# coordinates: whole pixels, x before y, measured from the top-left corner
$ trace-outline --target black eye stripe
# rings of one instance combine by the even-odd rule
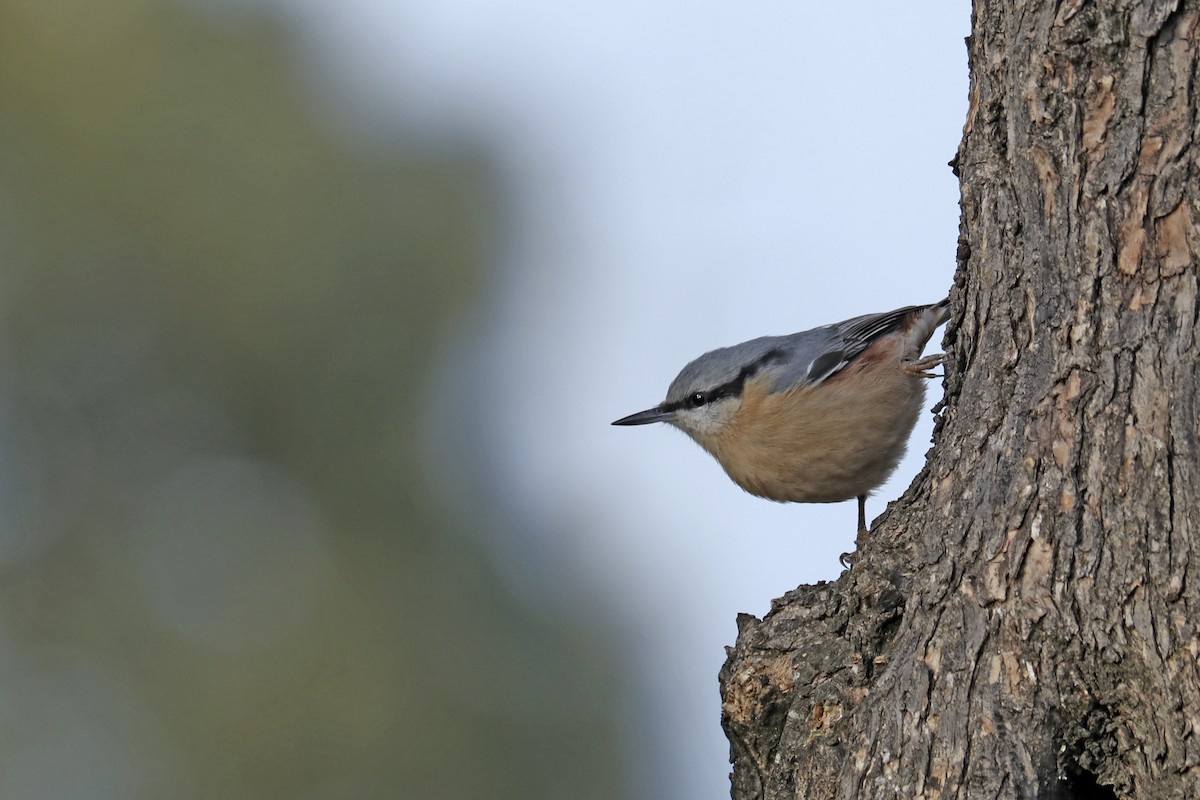
[[[706,391],[696,391],[680,400],[661,404],[660,409],[664,411],[672,411],[687,407],[696,408],[709,404],[723,398],[740,396],[743,390],[745,382],[770,362],[783,359],[784,353],[781,349],[775,348],[765,353],[753,362],[742,368],[736,377],[726,383]]]

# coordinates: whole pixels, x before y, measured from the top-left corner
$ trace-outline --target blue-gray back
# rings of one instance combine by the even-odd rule
[[[753,376],[762,374],[772,378],[771,391],[776,392],[790,387],[816,384],[836,373],[878,338],[899,329],[913,312],[922,311],[932,306],[911,306],[888,312],[867,315],[789,335],[761,337],[732,346],[711,351],[690,362],[673,381],[668,391],[666,403],[681,403],[683,399],[699,392],[739,394],[743,382]]]

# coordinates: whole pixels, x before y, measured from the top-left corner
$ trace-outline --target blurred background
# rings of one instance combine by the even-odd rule
[[[665,428],[611,429],[609,421],[657,403],[680,366],[710,348],[945,296],[953,276],[958,187],[948,168],[965,118],[968,4],[687,4],[673,0],[0,0],[0,798],[587,798],[710,800],[729,796],[716,676],[740,612],[766,613],[771,599],[802,583],[835,577],[854,536],[855,505],[779,506],[744,495],[683,435]],[[868,504],[872,518],[905,490],[929,445],[927,416],[900,471]]]

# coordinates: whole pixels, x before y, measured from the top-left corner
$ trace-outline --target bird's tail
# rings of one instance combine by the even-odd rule
[[[909,344],[918,354],[922,351],[937,328],[949,319],[949,297],[935,304],[913,307],[911,312],[903,327]]]

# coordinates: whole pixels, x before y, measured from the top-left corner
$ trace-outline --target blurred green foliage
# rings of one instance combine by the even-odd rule
[[[267,14],[216,27],[185,6],[159,0],[0,0],[0,750],[0,797],[239,798],[604,798],[620,796],[609,653],[584,624],[516,603],[496,578],[476,542],[431,498],[427,436],[418,428],[442,336],[476,299],[488,253],[489,208],[502,201],[483,158],[469,153],[433,154],[403,143],[352,148],[328,131],[305,100],[281,27]]]

